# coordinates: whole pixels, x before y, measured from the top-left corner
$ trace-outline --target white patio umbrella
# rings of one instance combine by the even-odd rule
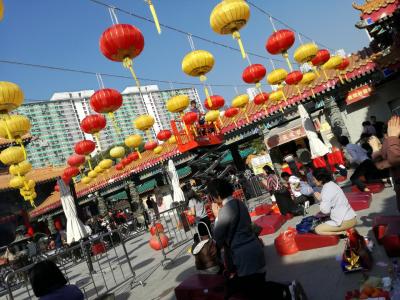
[[[302,104],[298,104],[298,111],[301,118],[302,125],[305,129],[306,135],[309,141],[311,155],[312,159],[323,156],[330,152],[328,147],[320,140],[318,136],[314,125],[309,115]]]
[[[170,178],[172,186],[173,192],[173,201],[176,202],[180,202],[185,201],[185,197],[183,192],[180,186],[179,179],[175,166],[172,160],[169,160],[168,163],[168,174]]]
[[[59,179],[57,180],[60,190],[60,196],[63,209],[65,215],[67,220],[66,231],[67,239],[67,243],[70,244],[73,242],[76,242],[85,237],[90,235],[91,231],[89,227],[84,225],[77,215],[76,205],[75,207],[74,199],[71,194],[69,187],[65,184],[63,180]]]

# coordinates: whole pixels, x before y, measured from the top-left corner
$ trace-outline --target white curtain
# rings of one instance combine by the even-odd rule
[[[318,136],[313,122],[309,115],[302,104],[298,104],[298,111],[301,118],[302,125],[305,130],[307,137],[309,141],[311,155],[312,159],[323,156],[330,152],[328,147],[320,140]]]
[[[185,201],[184,193],[183,192],[180,186],[179,179],[175,166],[172,160],[169,160],[168,163],[168,174],[170,178],[172,186],[173,192],[173,201],[176,202],[180,202]]]
[[[58,184],[60,188],[61,201],[64,213],[66,217],[67,221],[66,229],[67,243],[70,244],[73,242],[76,242],[85,237],[90,235],[91,231],[89,227],[84,225],[77,215],[76,205],[75,207],[74,199],[71,194],[69,187],[65,184],[63,180],[58,179]]]

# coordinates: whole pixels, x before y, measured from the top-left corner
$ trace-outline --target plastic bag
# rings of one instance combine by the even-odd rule
[[[297,253],[299,250],[295,241],[296,231],[294,228],[287,228],[289,229],[283,232],[276,238],[274,242],[277,253],[281,256],[290,255]]]

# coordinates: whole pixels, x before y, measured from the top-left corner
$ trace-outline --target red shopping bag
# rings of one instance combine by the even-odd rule
[[[291,255],[297,253],[299,250],[295,241],[295,237],[297,233],[296,229],[289,227],[288,230],[287,230],[283,232],[275,239],[274,244],[277,252],[280,256]]]

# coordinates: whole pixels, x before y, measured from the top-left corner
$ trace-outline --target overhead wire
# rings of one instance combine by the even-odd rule
[[[300,35],[309,40],[314,42],[319,45],[329,50],[333,51],[333,49],[327,46],[322,43],[316,41],[310,37],[303,33],[297,30],[283,21],[278,18],[274,17],[272,14],[260,7],[256,5],[252,2],[248,0],[246,0],[247,3],[254,8],[260,12],[278,22],[287,28],[290,29]]]
[[[44,65],[17,61],[12,61],[8,60],[0,59],[0,63],[6,64],[17,65],[28,67],[39,68],[51,70],[56,71],[70,72],[83,74],[90,75],[95,75],[96,77],[99,75],[109,77],[129,79],[131,80],[133,78],[130,76],[126,76],[122,75],[91,71],[85,70],[74,69],[65,67]],[[176,81],[156,79],[147,78],[141,77],[137,78],[144,82],[149,82],[171,84],[183,85],[202,86],[202,83],[194,82]],[[208,84],[217,87],[222,87],[249,86],[244,84],[228,84],[224,83],[220,84]]]

